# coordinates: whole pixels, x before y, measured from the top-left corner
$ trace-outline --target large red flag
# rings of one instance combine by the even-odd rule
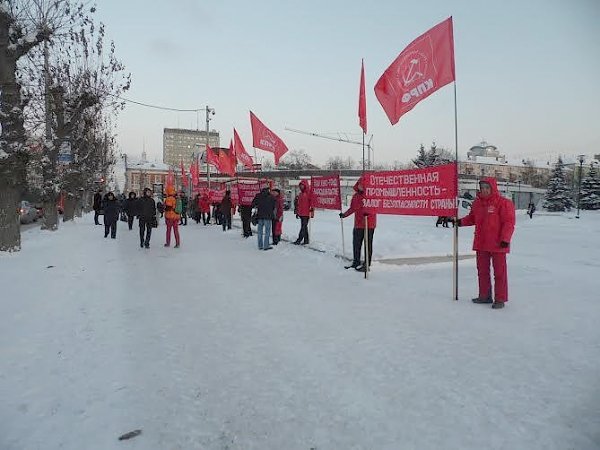
[[[199,174],[198,161],[196,157],[195,160],[191,163],[190,168],[190,173],[192,180],[192,186],[197,187]]]
[[[175,188],[175,178],[174,174],[173,169],[174,168],[170,167],[166,178],[166,188]]]
[[[377,82],[374,89],[377,98],[393,125],[397,123],[400,117],[412,109],[421,101],[439,89],[455,80],[455,72],[452,16],[444,21],[432,28],[409,44],[386,70]]]
[[[279,160],[288,150],[288,148],[280,138],[268,128],[250,111],[250,115],[253,138],[253,147],[274,153],[276,166],[278,164]]]
[[[235,155],[233,149],[233,140],[231,140],[229,149],[220,148],[219,152],[220,172],[228,174],[233,177],[235,174],[236,162]]]
[[[234,150],[237,160],[239,161],[247,168],[251,171],[254,171],[254,166],[253,161],[251,157],[247,152],[244,147],[242,142],[237,132],[234,127]]]
[[[365,86],[364,65],[364,59],[361,64],[361,72],[359,94],[359,103],[358,110],[359,124],[362,129],[364,134],[367,134],[367,127],[366,104]]]

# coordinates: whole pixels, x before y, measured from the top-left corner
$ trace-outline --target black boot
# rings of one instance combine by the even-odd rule
[[[505,302],[496,302],[492,303],[492,308],[495,309],[500,309],[504,308],[505,304]]]
[[[476,304],[489,304],[493,303],[493,299],[490,297],[482,299],[482,298],[477,297],[472,299],[472,302]]]

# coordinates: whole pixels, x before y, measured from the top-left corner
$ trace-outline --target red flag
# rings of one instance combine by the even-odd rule
[[[400,117],[412,109],[421,101],[439,89],[455,80],[455,72],[452,16],[444,21],[432,28],[409,44],[386,70],[375,85],[375,94],[392,124],[396,124]]]
[[[233,151],[233,140],[231,140],[229,149],[220,148],[219,152],[220,172],[223,173],[228,174],[233,177],[235,173],[236,164],[235,155]]]
[[[246,151],[240,138],[237,132],[234,127],[234,150],[237,160],[239,161],[247,168],[251,171],[254,171],[254,166],[253,161],[250,155]]]
[[[365,86],[364,65],[364,59],[361,63],[361,72],[359,92],[359,103],[358,110],[359,124],[362,129],[364,134],[367,134],[367,127],[366,104]]]
[[[212,165],[217,168],[219,172],[221,171],[220,162],[218,157],[218,153],[213,150],[207,143],[206,145],[206,160],[207,164]]]
[[[174,173],[172,167],[170,167],[166,178],[166,188],[175,188],[175,178]]]
[[[279,160],[288,150],[288,148],[280,138],[268,128],[250,111],[250,115],[253,138],[253,147],[274,153],[276,166],[278,164]]]
[[[190,168],[190,172],[192,180],[192,187],[196,187],[198,183],[199,171],[198,162],[197,158],[191,163]]]
[[[186,188],[188,187],[188,181],[186,173],[184,168],[183,161],[181,161],[180,166],[181,171],[182,183],[183,187]]]

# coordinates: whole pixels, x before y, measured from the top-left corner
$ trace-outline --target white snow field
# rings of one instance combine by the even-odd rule
[[[88,216],[53,233],[32,229],[24,233],[21,253],[0,256],[0,450],[220,449],[243,450],[420,449],[561,449],[591,450],[600,448],[600,213],[584,212],[578,221],[573,214],[527,216],[520,210],[509,261],[510,303],[501,311],[469,301],[477,292],[474,260],[460,262],[460,302],[451,300],[451,263],[399,266],[374,263],[369,281],[353,270],[343,270],[344,261],[332,255],[341,247],[339,219],[335,212],[318,212],[312,227],[314,246],[329,250],[325,254],[283,243],[269,252],[258,252],[255,238],[243,239],[238,228],[224,234],[218,226],[189,225],[181,228],[182,248],[163,248],[165,227],[156,229],[149,250],[139,248],[137,226],[129,232],[121,221],[116,240],[103,239],[103,230]],[[452,229],[434,228],[434,218],[380,217],[374,245],[376,258],[450,254]],[[472,229],[460,229],[460,252],[470,253]],[[285,233],[294,238],[300,224],[289,213],[284,223]],[[118,436],[139,428],[143,434],[120,442]],[[350,253],[351,217],[346,222],[346,251]]]

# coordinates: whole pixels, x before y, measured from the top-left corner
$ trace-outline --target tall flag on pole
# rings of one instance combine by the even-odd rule
[[[218,157],[217,153],[207,144],[206,145],[206,160],[207,164],[212,165],[217,168],[217,170],[221,171],[219,158]]]
[[[361,67],[361,72],[359,94],[359,101],[358,110],[359,124],[362,129],[364,134],[367,134],[367,125],[366,104],[365,85],[364,64],[364,60],[362,60]]]
[[[445,20],[411,42],[399,55],[380,77],[375,86],[375,94],[392,124],[396,124],[403,115],[411,110],[422,100],[428,97],[439,89],[455,80],[455,70],[452,16]]]
[[[188,181],[187,177],[183,163],[181,160],[180,165],[182,181],[182,184],[184,188],[187,188],[188,186]]]
[[[191,163],[190,168],[190,173],[192,181],[192,186],[195,187],[197,186],[198,182],[199,173],[198,162],[197,158],[194,158],[194,161]]]
[[[234,127],[234,152],[238,161],[242,163],[245,167],[251,171],[254,171],[254,166],[253,161],[251,157],[247,152],[244,147],[242,142],[237,132]]]
[[[175,178],[174,174],[173,169],[174,168],[170,167],[166,178],[166,188],[175,188]]]
[[[277,165],[280,159],[288,150],[288,148],[280,138],[268,128],[250,111],[250,115],[253,138],[253,147],[261,149],[273,153],[275,158],[275,164]]]

